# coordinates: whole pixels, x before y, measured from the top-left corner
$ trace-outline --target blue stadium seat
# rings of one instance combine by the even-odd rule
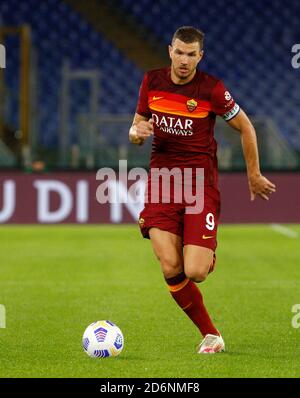
[[[299,70],[294,70],[291,66],[291,46],[299,41],[300,33],[299,17],[300,13],[300,2],[291,1],[287,7],[279,0],[264,2],[251,2],[233,1],[226,7],[223,0],[196,0],[192,2],[185,0],[177,0],[170,8],[170,3],[162,0],[119,0],[118,4],[121,10],[131,15],[146,28],[153,32],[164,45],[169,44],[174,31],[181,25],[193,25],[205,31],[205,55],[200,67],[208,72],[221,78],[236,98],[251,115],[264,114],[273,118],[288,141],[300,150],[300,114],[298,110],[300,103],[300,87]],[[40,136],[42,144],[53,149],[58,145],[59,123],[59,95],[61,83],[61,71],[63,60],[68,59],[73,68],[98,68],[101,74],[101,89],[99,101],[99,113],[134,113],[138,90],[143,73],[116,48],[110,43],[66,3],[60,0],[48,0],[44,2],[37,0],[29,0],[22,2],[18,0],[1,0],[0,5],[0,19],[4,25],[19,25],[25,22],[31,25],[33,40],[38,56]],[[7,84],[11,90],[18,90],[18,50],[11,50],[8,55],[8,62]],[[76,119],[76,114],[87,106],[86,97],[87,89],[84,84],[78,84],[72,90],[72,120]],[[16,120],[16,115],[10,115],[12,120]]]
[[[138,3],[134,0],[120,0],[122,7],[132,14],[149,29],[154,31],[159,38],[168,44],[171,38],[170,34],[182,25],[193,25],[200,28],[206,33],[205,46],[205,57],[202,64],[203,69],[222,78],[239,101],[244,104],[251,114],[265,114],[273,118],[288,141],[300,150],[300,113],[296,111],[299,107],[300,80],[299,75],[290,65],[290,53],[292,44],[299,42],[300,32],[299,16],[300,12],[300,3],[296,1],[290,1],[287,7],[279,0],[275,0],[271,2],[256,2],[246,3],[237,1],[231,2],[229,7],[224,7],[224,0],[200,0],[192,2],[185,0],[178,0],[169,7],[169,3],[162,0],[156,1],[154,7],[151,0],[143,0]],[[159,17],[161,24],[152,24]],[[292,115],[289,108],[295,109]]]
[[[101,74],[101,85],[99,107],[99,113],[130,113],[135,106],[136,98],[131,95],[137,92],[143,74],[134,64],[130,62],[100,34],[92,29],[92,27],[67,5],[59,0],[48,0],[44,2],[37,0],[29,0],[25,2],[20,2],[16,0],[3,0],[0,4],[0,15],[3,25],[20,25],[25,22],[31,26],[33,42],[38,54],[39,121],[40,143],[49,148],[54,148],[58,146],[59,124],[59,96],[60,92],[63,60],[68,59],[73,68],[94,69],[98,68]],[[72,88],[71,124],[75,120],[78,112],[87,109],[87,88],[85,83],[76,83]],[[10,90],[18,91],[18,51],[9,51],[7,81]],[[17,126],[17,113],[11,109],[11,119]],[[18,41],[14,40],[14,47]],[[130,73],[131,78],[127,79]]]

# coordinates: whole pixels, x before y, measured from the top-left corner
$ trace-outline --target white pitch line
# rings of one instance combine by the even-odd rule
[[[290,238],[294,238],[294,239],[299,237],[299,234],[295,231],[291,229],[280,224],[273,223],[271,224],[270,225],[271,229],[272,229],[277,232]]]

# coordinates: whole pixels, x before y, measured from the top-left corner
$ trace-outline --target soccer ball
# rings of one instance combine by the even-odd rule
[[[84,349],[87,354],[92,357],[105,358],[105,357],[118,356],[121,352],[124,346],[124,339],[123,335],[121,331],[116,325],[111,322],[107,320],[103,320],[92,323],[88,326],[83,334],[82,343]]]

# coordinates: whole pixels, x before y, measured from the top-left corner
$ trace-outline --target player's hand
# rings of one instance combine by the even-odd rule
[[[130,141],[135,144],[142,145],[144,142],[149,136],[154,134],[153,121],[153,119],[149,119],[148,121],[143,120],[133,125],[130,129],[129,135],[130,137]]]
[[[251,201],[255,201],[256,195],[258,195],[265,200],[269,200],[269,196],[273,193],[276,192],[276,186],[266,178],[262,175],[260,174],[258,175],[249,177],[248,182],[249,180],[249,186],[251,197]]]
[[[153,121],[153,119],[149,119],[149,121],[140,121],[136,126],[136,133],[137,137],[142,139],[144,140],[148,138],[150,136],[154,134]]]

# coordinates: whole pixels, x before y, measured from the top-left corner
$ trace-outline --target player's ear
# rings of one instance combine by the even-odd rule
[[[169,45],[168,48],[170,58],[171,58],[171,54],[173,49],[172,45]]]
[[[204,55],[204,51],[202,50],[201,49],[199,56],[199,63],[201,61]]]

